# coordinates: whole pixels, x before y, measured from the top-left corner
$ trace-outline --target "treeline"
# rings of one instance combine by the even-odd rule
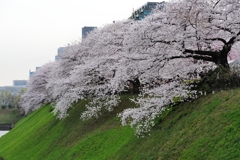
[[[19,102],[22,94],[23,95],[25,93],[26,89],[22,89],[18,94],[13,94],[12,92],[8,91],[1,91],[0,94],[0,108],[4,109],[9,108],[19,108]]]

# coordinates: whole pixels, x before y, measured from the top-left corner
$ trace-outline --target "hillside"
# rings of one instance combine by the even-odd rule
[[[52,108],[46,105],[34,112],[17,123],[14,129],[0,139],[0,157],[5,160],[33,159],[34,160],[51,160],[55,159],[62,160],[79,159],[86,160],[90,159],[94,160],[107,159],[111,160],[134,159],[160,159],[164,160],[168,159],[172,160],[177,159],[187,160],[185,159],[203,159],[220,160],[218,159],[230,160],[239,159],[240,155],[239,149],[240,145],[240,89],[232,90],[220,92],[203,97],[198,99],[193,102],[176,106],[160,117],[156,122],[158,123],[152,130],[149,136],[142,138],[138,138],[134,135],[134,131],[129,127],[122,127],[116,115],[116,114],[126,107],[133,104],[128,100],[129,95],[122,96],[122,101],[114,112],[110,113],[106,112],[98,119],[94,119],[84,122],[80,120],[80,112],[84,110],[83,106],[85,102],[82,101],[76,104],[69,112],[70,116],[63,120],[56,119],[51,112]]]

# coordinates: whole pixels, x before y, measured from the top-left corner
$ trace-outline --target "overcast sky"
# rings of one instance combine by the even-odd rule
[[[13,86],[13,80],[29,79],[29,70],[35,71],[35,67],[41,66],[46,63],[54,61],[55,55],[57,55],[57,49],[73,42],[81,39],[81,29],[85,26],[103,26],[114,21],[126,19],[131,15],[133,8],[136,9],[146,3],[146,0],[100,0],[102,1],[96,0],[0,0],[0,72],[1,76],[0,81],[0,86]]]

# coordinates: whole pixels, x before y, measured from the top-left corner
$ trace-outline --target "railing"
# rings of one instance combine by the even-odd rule
[[[14,124],[0,124],[0,131],[6,131],[11,130],[14,126]]]

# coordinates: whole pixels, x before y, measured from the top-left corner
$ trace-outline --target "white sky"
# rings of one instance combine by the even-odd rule
[[[148,1],[146,0],[97,0],[0,0],[0,76],[0,86],[9,86],[13,85],[13,80],[29,79],[29,70],[35,71],[35,67],[41,66],[46,63],[54,61],[55,55],[57,55],[57,49],[81,38],[81,29],[85,26],[103,26],[104,24],[108,24],[118,20],[126,19],[131,16],[133,8],[137,9]]]

